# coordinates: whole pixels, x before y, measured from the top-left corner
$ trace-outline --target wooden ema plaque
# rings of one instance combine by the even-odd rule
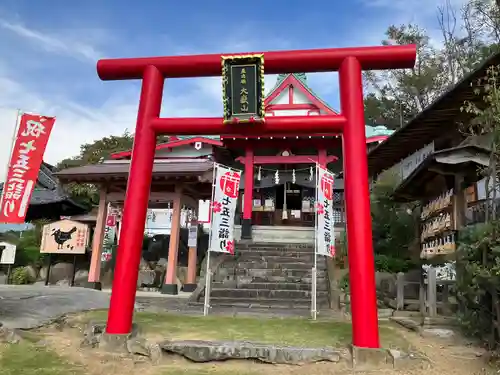
[[[87,225],[71,220],[62,220],[43,226],[42,237],[40,253],[57,254],[85,254],[89,238],[89,228]]]

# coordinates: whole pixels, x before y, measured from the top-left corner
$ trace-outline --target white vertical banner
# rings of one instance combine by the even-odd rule
[[[315,214],[315,239],[314,264],[312,269],[311,312],[311,316],[314,321],[317,317],[317,259],[318,255],[322,255],[331,257],[335,257],[335,241],[334,232],[333,209],[333,196],[334,176],[331,172],[316,163],[316,191]]]
[[[241,172],[222,165],[216,164],[215,169],[213,196],[211,209],[210,238],[209,249],[210,251],[234,254],[234,223],[239,190],[239,186],[241,177]]]
[[[205,286],[204,311],[204,316],[208,315],[210,304],[211,275],[210,266],[210,251],[234,254],[235,243],[234,242],[234,224],[241,177],[241,171],[233,169],[229,167],[214,163],[213,184],[210,212],[210,220],[209,243],[206,259]]]
[[[335,257],[335,238],[333,214],[333,198],[334,174],[325,168],[317,165],[316,196],[316,254],[332,257]]]

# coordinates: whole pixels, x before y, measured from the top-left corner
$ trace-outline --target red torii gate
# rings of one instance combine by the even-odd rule
[[[120,243],[118,249],[106,333],[119,335],[131,332],[138,273],[154,160],[156,136],[161,134],[174,135],[252,135],[292,133],[296,134],[333,133],[343,132],[345,195],[352,319],[353,327],[353,345],[360,347],[379,348],[378,322],[368,178],[366,153],[365,128],[362,83],[362,70],[371,70],[413,68],[416,57],[416,45],[391,46],[264,52],[265,74],[339,71],[341,115],[313,116],[267,117],[264,122],[249,124],[224,124],[222,118],[159,118],[165,78],[220,76],[222,72],[221,63],[221,54],[100,60],[97,64],[98,75],[103,80],[143,79],[128,183],[125,202]],[[226,55],[249,55],[245,54],[224,54]]]

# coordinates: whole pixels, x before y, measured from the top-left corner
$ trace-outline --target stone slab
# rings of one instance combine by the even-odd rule
[[[266,363],[281,364],[293,364],[295,365],[325,361],[337,363],[344,361],[348,362],[349,356],[348,352],[332,348],[306,348],[285,346],[281,346],[240,341],[213,341],[191,340],[180,340],[178,341],[166,341],[159,343],[160,348],[165,352],[180,355],[192,361],[197,362],[223,361],[230,359],[249,359],[258,360]]]

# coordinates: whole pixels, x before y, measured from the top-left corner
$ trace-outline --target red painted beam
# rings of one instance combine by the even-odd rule
[[[308,164],[315,163],[319,161],[318,155],[298,155],[284,156],[278,155],[280,156],[253,156],[253,160],[254,164],[258,165],[271,164]],[[338,157],[333,155],[325,157],[326,163],[329,163],[338,160]],[[236,160],[243,164],[245,163],[245,156],[236,158]]]
[[[249,137],[248,139],[237,138],[233,140],[232,138],[224,138],[223,141],[225,147],[229,149],[234,149],[241,152],[245,147],[249,146],[255,149],[262,149],[266,148],[271,149],[304,148],[310,147],[311,148],[319,148],[323,147],[328,149],[337,148],[340,154],[341,150],[341,138],[316,138],[312,139],[306,138],[302,138],[298,139],[289,137],[285,139],[280,138],[270,139],[267,138],[259,139]]]
[[[416,45],[395,45],[393,46],[358,47],[352,48],[337,48],[267,52],[253,52],[257,54],[264,53],[265,69],[266,74],[273,74],[302,72],[306,73],[317,72],[337,71],[346,57],[353,57],[358,60],[363,70],[401,69],[414,67],[416,57]],[[160,71],[164,78],[204,77],[221,75],[221,55],[245,55],[250,53],[224,53],[200,55],[157,57],[107,59],[99,60],[97,64],[97,73],[102,80],[142,79],[146,67],[152,65]]]
[[[325,133],[336,134],[342,130],[347,118],[341,115],[326,115],[324,116],[281,116],[266,118],[264,122],[247,123],[239,124],[224,124],[222,118],[158,118],[151,120],[151,127],[157,134],[174,135],[186,135],[197,134],[214,135],[277,134],[282,134],[285,129],[291,133],[307,134],[318,133]]]

